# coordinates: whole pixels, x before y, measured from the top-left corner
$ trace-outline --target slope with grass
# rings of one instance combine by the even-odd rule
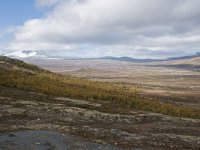
[[[176,106],[169,103],[161,103],[154,101],[145,100],[138,97],[139,91],[139,87],[129,86],[125,86],[122,84],[116,84],[104,82],[91,81],[75,77],[68,76],[52,73],[48,71],[41,69],[36,66],[24,63],[23,61],[12,59],[6,57],[0,58],[1,62],[0,66],[4,66],[4,67],[0,67],[1,70],[0,75],[0,85],[17,88],[23,90],[37,92],[57,96],[62,96],[71,98],[75,98],[88,100],[107,101],[111,101],[124,107],[136,109],[145,111],[149,111],[169,115],[181,117],[200,118],[200,110],[188,107],[180,106],[176,105]],[[7,67],[4,65],[12,65],[12,68]]]

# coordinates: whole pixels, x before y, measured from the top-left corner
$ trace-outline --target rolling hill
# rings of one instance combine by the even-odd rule
[[[187,65],[200,66],[200,56],[196,57],[190,58],[179,59],[166,61],[165,64],[174,65]]]
[[[61,96],[78,99],[104,101],[111,101],[121,106],[140,110],[160,113],[175,116],[196,118],[200,118],[200,114],[198,110],[192,108],[181,106],[176,106],[172,104],[166,103],[160,103],[156,101],[151,101],[142,99],[138,96],[139,92],[139,88],[132,86],[126,86],[122,84],[118,84],[103,82],[91,81],[75,77],[61,75],[44,70],[36,66],[24,63],[25,62],[14,59],[11,59],[7,57],[0,57],[0,85],[19,89],[29,91],[47,94],[57,96]]]

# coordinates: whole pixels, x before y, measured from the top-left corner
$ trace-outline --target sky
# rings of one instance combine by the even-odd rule
[[[0,0],[0,53],[8,53],[21,50],[44,50],[51,53],[61,53],[66,56],[83,57],[126,56],[137,58],[164,58],[177,56],[190,55],[200,51],[200,0]]]

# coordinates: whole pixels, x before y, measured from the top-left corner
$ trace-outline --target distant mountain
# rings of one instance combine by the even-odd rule
[[[137,59],[129,57],[124,57],[126,56],[122,57],[118,57],[106,56],[107,57],[102,57],[97,59],[104,59],[117,60],[121,61],[134,62],[142,63],[149,62],[162,61],[158,59]]]
[[[38,59],[36,58],[45,59],[63,59],[70,58],[70,54],[68,52],[66,55],[66,51],[62,50],[50,50],[52,51],[46,50],[20,50],[18,51],[17,51],[5,54],[4,56],[11,57],[11,58],[24,59],[22,60],[27,59],[35,58]]]
[[[177,59],[169,60],[161,62],[159,63],[161,64],[176,65],[180,65],[184,66],[185,65],[194,66],[198,67],[198,70],[200,70],[200,56],[196,56],[192,57],[185,57]]]
[[[81,59],[78,57],[72,57],[68,52],[66,55],[66,51],[55,51],[37,50],[21,50],[19,51],[12,52],[10,53],[4,54],[4,56],[8,56],[9,57],[21,59],[30,58],[43,58],[50,59],[54,58],[59,59],[70,59],[68,58]],[[200,56],[200,52],[198,52],[194,55],[192,55],[177,57],[170,57],[166,59],[153,59],[149,58],[143,59],[134,58],[125,56],[121,57],[108,56],[97,58],[88,58],[91,59],[104,59],[115,60],[131,62],[140,63],[156,62],[161,61],[166,61],[181,60],[193,58],[199,57]],[[84,59],[83,57],[82,59]]]
[[[130,57],[125,57],[127,56],[123,57],[116,57],[108,56],[97,58],[100,59],[106,59],[115,60],[124,61],[131,62],[142,63],[153,62],[164,61],[168,61],[181,60],[195,58],[200,57],[200,52],[198,52],[194,55],[192,55],[177,57],[170,57],[166,59],[150,59],[152,58],[146,59],[138,59]]]
[[[45,51],[39,50],[23,50],[14,52],[12,52],[4,55],[10,57],[15,58],[21,58],[36,57],[44,58],[48,57],[47,53]]]
[[[191,55],[178,57],[171,57],[165,60],[168,60],[166,61],[171,60],[177,60],[186,59],[195,58],[200,56],[200,52],[198,52],[194,55]]]

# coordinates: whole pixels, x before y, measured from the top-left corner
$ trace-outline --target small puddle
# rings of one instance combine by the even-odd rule
[[[72,135],[68,133],[61,133],[52,131],[40,130],[35,130],[29,131],[19,131],[7,133],[0,134],[0,150],[99,150],[123,150],[123,149],[115,147],[111,145],[107,144],[99,144],[87,141],[85,139],[75,136]],[[141,149],[133,149],[136,150],[143,150]]]

